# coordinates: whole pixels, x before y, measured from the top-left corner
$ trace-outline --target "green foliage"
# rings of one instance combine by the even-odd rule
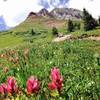
[[[7,34],[5,35],[1,35],[0,38],[0,49],[10,47],[15,47],[21,44],[24,44],[23,39],[24,38],[18,35]]]
[[[58,31],[56,27],[53,27],[52,30],[52,34],[58,36]]]
[[[36,34],[34,30],[32,28],[31,30],[31,34],[34,35]]]
[[[93,18],[91,14],[90,15],[86,9],[83,9],[83,15],[84,27],[85,32],[86,31],[90,30],[95,29],[97,25],[98,25],[96,20]]]
[[[68,32],[72,32],[74,30],[74,26],[72,21],[69,19],[68,21],[67,30]]]
[[[50,70],[52,67],[57,66],[60,70],[62,74],[63,78],[63,88],[60,97],[55,93],[52,94],[57,96],[54,98],[56,99],[61,98],[61,100],[66,100],[66,98],[74,99],[77,100],[82,98],[85,100],[89,100],[94,99],[98,100],[100,97],[100,73],[99,62],[98,58],[100,58],[99,51],[99,49],[97,53],[97,49],[95,49],[96,46],[100,46],[100,45],[99,41],[98,43],[94,41],[92,43],[88,41],[81,41],[75,40],[77,41],[58,43],[50,43],[38,45],[33,45],[32,47],[28,48],[26,47],[22,49],[12,50],[2,50],[0,54],[4,54],[7,55],[3,58],[0,58],[0,83],[4,82],[4,81],[7,77],[8,76],[14,76],[16,79],[18,83],[19,89],[20,87],[23,91],[23,94],[19,94],[19,97],[22,99],[31,99],[35,96],[27,97],[25,93],[26,84],[26,80],[27,80],[29,76],[33,75],[37,77],[39,80],[41,85],[41,89],[39,93],[39,94],[36,95],[36,100],[38,100],[38,98],[41,100],[45,100],[46,98],[50,98],[51,100],[50,92],[48,89],[47,85],[50,80],[49,81],[49,76]],[[8,69],[9,70],[5,73],[4,74],[4,69],[6,65]],[[18,58],[18,62],[15,62],[16,57]],[[8,60],[12,58],[15,60]],[[96,56],[94,56],[94,55],[96,51]]]
[[[4,82],[8,76],[14,76],[18,83],[19,88],[23,90],[24,91],[15,98],[19,98],[19,100],[33,100],[33,98],[37,100],[49,100],[53,97],[50,96],[53,95],[56,97],[52,99],[59,100],[66,100],[66,98],[69,100],[69,99],[73,100],[82,100],[80,99],[87,100],[99,100],[100,96],[100,42],[98,41],[82,40],[74,40],[65,42],[57,43],[52,43],[52,35],[47,33],[50,33],[50,31],[42,29],[42,27],[40,31],[37,26],[36,24],[34,31],[33,28],[29,29],[27,25],[28,31],[18,32],[14,32],[17,34],[13,34],[13,32],[10,33],[12,34],[7,34],[0,36],[0,47],[2,48],[11,46],[10,47],[10,48],[23,43],[25,41],[25,45],[12,50],[10,49],[1,50],[0,53],[0,83]],[[49,74],[52,67],[55,67],[53,66],[57,66],[60,70],[63,77],[63,88],[60,96],[55,92],[50,93],[48,89],[47,85],[50,80],[48,79],[50,78]],[[27,78],[32,75],[36,76],[39,79],[41,87],[39,94],[35,96],[33,95],[29,97],[26,94],[26,89],[25,91],[26,86],[26,82]],[[81,34],[90,34],[88,35],[97,34],[97,36],[100,32],[99,28],[98,30],[94,30],[86,32],[81,31],[81,30],[74,33],[73,36],[77,36]],[[75,29],[74,26],[75,25],[76,29],[80,29],[80,24],[78,27],[78,24],[74,25],[71,21],[72,27],[68,26],[72,29],[69,31],[73,31]],[[54,31],[54,35],[58,35],[58,30],[54,28],[53,33]],[[8,69],[5,73],[5,68],[9,68]],[[29,51],[25,53],[26,49]],[[29,44],[26,46],[27,41]],[[3,54],[6,56],[2,57],[2,55]],[[35,34],[34,32],[35,29]],[[31,41],[31,46],[30,44]]]
[[[74,25],[74,29],[79,30],[80,30],[81,26],[81,24],[79,23],[75,23]]]
[[[98,19],[99,24],[100,26],[100,15]]]

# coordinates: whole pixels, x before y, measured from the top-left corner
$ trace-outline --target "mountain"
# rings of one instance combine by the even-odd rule
[[[73,19],[78,20],[82,19],[82,11],[76,9],[70,8],[56,8],[54,9],[50,12],[53,17],[57,19],[63,19],[61,20],[65,19],[65,20],[69,19]]]
[[[47,17],[53,17],[52,14],[46,9],[45,8],[41,9],[38,13],[37,12],[38,16]]]
[[[69,20],[67,19],[81,20],[82,18],[82,11],[76,9],[70,8],[57,8],[53,9],[50,13],[47,9],[44,8],[42,9],[37,13],[31,12],[29,15],[29,16],[33,15],[45,17],[54,18],[60,20]]]
[[[33,17],[37,17],[37,13],[33,12],[30,12],[28,16],[28,18],[32,16]]]
[[[27,31],[33,28],[35,30],[51,29],[53,27],[62,28],[66,26],[66,21],[64,21],[68,19],[81,20],[82,16],[82,11],[76,10],[78,9],[66,8],[57,8],[53,9],[50,13],[47,9],[44,8],[42,9],[37,13],[33,12],[30,12],[28,16],[25,21],[20,24],[13,29],[14,30],[18,32],[21,31],[21,32],[23,31]]]
[[[45,17],[49,17],[54,18],[60,20],[64,20],[73,19],[78,20],[82,19],[82,11],[76,9],[70,8],[57,8],[53,9],[50,13],[47,9],[44,8],[40,10],[37,15],[40,16]]]
[[[5,20],[4,20],[3,16],[0,16],[0,31],[4,31],[9,29],[9,28],[6,24]]]

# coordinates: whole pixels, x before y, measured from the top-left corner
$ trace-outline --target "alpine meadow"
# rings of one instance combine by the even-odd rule
[[[83,8],[83,11],[73,8],[57,7],[49,11],[45,7],[37,12],[31,11],[23,22],[13,27],[7,26],[5,21],[3,17],[0,19],[4,20],[0,23],[0,100],[99,100],[100,98],[100,17],[94,18],[92,14],[85,8]],[[4,2],[7,3],[9,0]]]

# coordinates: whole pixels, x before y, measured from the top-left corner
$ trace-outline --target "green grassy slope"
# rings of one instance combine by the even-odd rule
[[[41,30],[39,31],[44,30],[48,30],[49,32],[50,28],[51,30],[53,26],[57,26],[56,27],[61,29],[61,28],[65,27],[66,23],[66,21],[62,20],[58,20],[51,18],[46,18],[34,16],[31,16],[29,17],[22,23],[18,26],[13,29],[13,31],[22,32],[20,31],[24,32],[22,31],[28,31],[28,30],[33,28],[35,30]]]
[[[59,30],[59,31],[65,34],[66,30],[65,22],[63,21],[58,22],[54,19],[34,18],[33,17],[26,20],[21,24],[7,33],[3,35],[4,34],[0,35],[0,49],[8,48],[10,49],[0,50],[0,83],[4,83],[8,76],[14,76],[18,84],[21,94],[19,92],[20,99],[24,100],[33,99],[30,95],[30,97],[26,95],[26,82],[28,78],[32,75],[36,76],[39,80],[41,86],[39,94],[36,95],[36,100],[40,99],[41,100],[45,100],[48,98],[52,99],[51,98],[52,91],[48,91],[47,83],[50,82],[50,72],[51,68],[55,66],[60,69],[60,71],[63,77],[63,82],[62,91],[60,97],[56,98],[56,99],[60,98],[62,100],[66,100],[66,98],[70,98],[72,100],[82,100],[80,99],[87,100],[99,100],[100,96],[100,41],[86,40],[84,40],[76,38],[76,39],[59,42],[58,43],[52,42],[52,39],[56,37],[52,36],[51,29],[52,25],[56,24]],[[82,30],[78,30],[74,32],[67,34],[73,34],[73,36],[77,37],[83,34],[94,35],[100,35],[100,29],[98,28],[96,29],[91,31],[85,32]],[[32,28],[34,29],[37,34],[32,36],[29,32]],[[4,73],[4,72],[7,68],[6,73]]]
[[[52,35],[52,31],[51,31],[53,26],[57,27],[57,28],[59,32],[59,33],[66,34],[67,32],[67,34],[71,34],[76,37],[82,35],[82,34],[95,35],[100,35],[100,28],[98,28],[94,30],[86,32],[85,33],[82,29],[78,30],[74,31],[76,32],[69,33],[67,31],[67,24],[66,26],[67,21],[61,20],[58,21],[58,20],[52,18],[48,18],[38,17],[34,15],[29,17],[26,20],[19,25],[9,31],[8,34],[2,35],[0,35],[0,49],[6,48],[7,47],[12,48],[20,45],[24,45],[29,44],[27,45],[37,44],[41,44],[49,42],[51,42],[53,38]],[[40,33],[37,35],[31,36],[29,33],[29,32],[31,29],[35,29],[33,30],[37,33]],[[81,21],[80,23],[83,25]],[[29,42],[32,41],[31,43]]]
[[[97,100],[99,100],[100,92],[100,65],[100,61],[98,63],[98,58],[100,59],[100,42],[94,41],[78,40],[74,40],[76,41],[68,41],[57,43],[51,43],[43,42],[44,43],[38,44],[37,40],[36,43],[33,46],[29,47],[25,46],[25,48],[19,48],[12,50],[5,50],[0,53],[0,54],[4,54],[5,56],[0,58],[0,83],[5,82],[6,78],[9,76],[14,76],[18,83],[18,86],[23,90],[21,95],[19,94],[21,99],[25,100],[27,97],[29,100],[29,97],[25,94],[26,90],[26,82],[28,78],[32,75],[33,75],[38,78],[41,86],[39,94],[36,95],[36,100],[38,100],[39,97],[40,99],[41,100],[46,100],[46,98],[50,98],[50,96],[49,94],[53,92],[49,91],[47,86],[48,82],[51,82],[49,78],[50,78],[50,72],[51,68],[55,66],[60,69],[60,71],[63,77],[63,84],[62,91],[60,96],[61,100],[66,100],[66,94],[71,100],[75,99],[76,100],[83,98],[83,100],[91,100],[91,98]],[[4,75],[4,68],[8,68],[8,70]],[[28,50],[27,54],[24,52]],[[38,41],[40,40],[42,43],[42,41],[44,41],[39,39]],[[16,60],[17,58],[17,62]]]
[[[20,45],[24,45],[28,43],[30,45],[33,43],[28,42],[31,40],[34,41],[33,44],[37,43],[39,43],[48,42],[52,40],[52,36],[51,31],[52,27],[55,26],[60,30],[58,31],[64,32],[66,31],[65,27],[66,23],[65,21],[59,21],[51,18],[47,18],[39,17],[33,15],[33,16],[28,17],[26,20],[19,25],[9,31],[8,33],[6,32],[7,34],[4,35],[0,35],[0,49],[7,48],[7,47],[12,48]],[[37,33],[41,33],[38,35],[32,36],[28,33],[31,29],[35,29],[33,30]]]
[[[13,35],[9,34],[4,35],[0,36],[0,49],[5,48],[7,48],[12,47],[10,48],[18,46],[19,44],[24,43],[23,41],[23,37]]]

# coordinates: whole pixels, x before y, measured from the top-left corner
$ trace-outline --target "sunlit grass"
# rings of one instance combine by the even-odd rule
[[[9,48],[15,47],[25,42],[23,42],[23,37],[19,36],[11,35],[12,34],[8,34],[0,36],[0,49],[4,48],[8,48],[11,47]]]

